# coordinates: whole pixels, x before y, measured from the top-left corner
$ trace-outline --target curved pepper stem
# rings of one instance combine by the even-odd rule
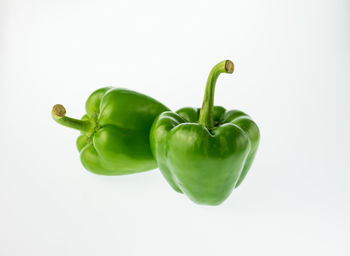
[[[59,104],[57,104],[53,106],[52,112],[52,116],[55,121],[60,124],[64,126],[79,130],[79,131],[86,132],[90,131],[92,127],[92,125],[90,121],[86,120],[81,120],[68,117],[65,116],[66,112],[66,110],[63,105]]]
[[[216,82],[218,78],[221,73],[233,73],[234,69],[234,65],[233,62],[229,60],[226,60],[219,63],[213,67],[208,77],[202,107],[200,113],[199,120],[199,124],[201,124],[205,126],[209,129],[213,128],[214,126],[213,114],[214,106],[214,95]]]

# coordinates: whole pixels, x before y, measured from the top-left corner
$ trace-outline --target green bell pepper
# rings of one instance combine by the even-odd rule
[[[164,112],[157,117],[153,124],[150,135],[151,148],[162,174],[176,192],[184,193],[193,201],[199,204],[214,205],[220,204],[229,196],[233,189],[240,185],[249,170],[257,150],[260,135],[258,127],[249,116],[242,112],[237,110],[226,111],[223,107],[214,106],[214,90],[218,76],[222,73],[233,73],[234,66],[231,61],[227,60],[219,63],[212,69],[209,75],[206,87],[202,109],[192,108],[183,108],[174,113],[170,111]]]
[[[77,140],[77,146],[80,153],[81,162],[86,169],[94,173],[104,175],[119,175],[136,173],[156,168],[157,164],[150,149],[149,136],[150,129],[155,118],[162,112],[169,110],[164,105],[152,98],[134,91],[129,90],[106,87],[97,90],[91,94],[86,103],[86,113],[81,120],[75,119],[65,116],[66,112],[64,107],[58,104],[53,107],[52,114],[53,119],[59,124],[82,131]]]

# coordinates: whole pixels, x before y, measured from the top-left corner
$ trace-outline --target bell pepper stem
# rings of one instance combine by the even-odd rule
[[[221,73],[233,73],[234,69],[234,65],[232,61],[228,60],[226,60],[221,62],[214,66],[209,74],[207,82],[203,101],[200,113],[199,120],[199,124],[201,124],[210,129],[214,127],[213,113],[214,107],[214,95],[216,82],[218,78]]]
[[[72,118],[65,116],[66,112],[66,110],[63,105],[59,104],[57,104],[53,106],[52,112],[52,116],[55,121],[60,124],[64,126],[79,130],[83,132],[87,132],[91,129],[92,125],[90,121],[86,120],[81,120]]]

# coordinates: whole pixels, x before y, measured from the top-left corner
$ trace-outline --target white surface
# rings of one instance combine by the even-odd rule
[[[349,154],[350,132],[350,4],[347,0],[308,1],[96,1],[2,0],[0,10],[0,107],[1,115],[0,138],[0,255],[259,255],[350,255]],[[207,74],[213,65],[226,58],[233,59],[236,67],[234,75],[222,75],[218,81],[215,102],[229,109],[237,108],[249,113],[260,126],[262,138],[256,160],[244,183],[225,203],[217,207],[198,206],[170,188],[157,170],[142,174],[118,177],[94,176],[82,168],[75,145],[78,132],[59,126],[50,117],[51,106],[56,103],[64,103],[70,116],[79,117],[84,113],[84,102],[92,91],[103,86],[122,86],[151,95],[174,110],[183,106],[201,106]]]

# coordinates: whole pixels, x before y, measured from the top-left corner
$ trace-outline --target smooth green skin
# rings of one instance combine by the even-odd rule
[[[157,160],[158,166],[166,180],[177,192],[184,193],[193,201],[199,204],[214,205],[220,204],[229,196],[233,189],[240,185],[247,173],[255,156],[259,142],[259,130],[256,124],[243,112],[236,110],[227,111],[221,106],[213,106],[214,88],[208,88],[203,105],[210,109],[183,108],[174,113],[170,111],[163,112],[154,122],[150,135],[151,149]],[[229,73],[223,67],[223,63],[219,63],[209,75],[207,87],[213,87],[219,74],[224,72]],[[216,74],[215,69],[220,69]],[[211,95],[207,97],[207,92]],[[202,113],[206,113],[203,117]]]
[[[130,90],[106,87],[97,90],[91,94],[86,103],[86,113],[81,120],[70,118],[65,116],[59,117],[53,113],[53,118],[60,124],[76,129],[81,130],[81,134],[77,140],[77,146],[80,153],[81,162],[86,169],[96,174],[107,175],[122,175],[136,173],[153,169],[158,167],[150,149],[149,138],[150,129],[155,118],[161,113],[168,110],[164,105],[152,98]]]

